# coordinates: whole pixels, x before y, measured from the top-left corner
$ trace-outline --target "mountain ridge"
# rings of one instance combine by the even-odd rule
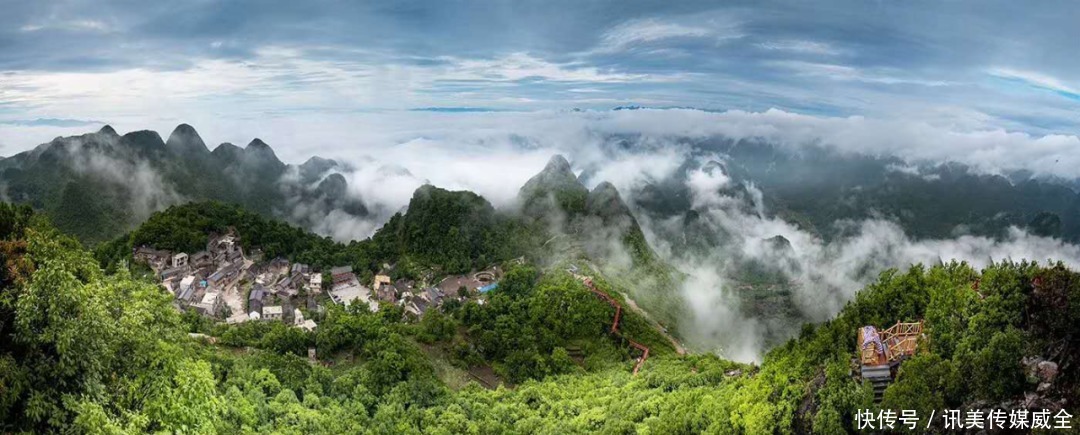
[[[0,184],[6,200],[26,203],[52,217],[59,228],[91,244],[108,240],[133,227],[161,207],[185,201],[215,200],[239,204],[267,216],[288,218],[290,209],[300,206],[314,207],[318,214],[327,214],[335,203],[312,199],[312,204],[297,203],[320,195],[319,184],[328,175],[349,170],[333,160],[314,158],[299,166],[282,163],[271,146],[256,137],[243,148],[224,142],[211,151],[193,126],[183,123],[175,127],[165,141],[155,130],[137,130],[120,135],[109,124],[92,133],[57,138],[31,149],[0,160]],[[69,201],[85,189],[96,192],[91,201]],[[367,213],[363,208],[352,205],[345,210],[346,214]],[[286,176],[291,171],[303,172],[306,176],[297,181]],[[344,178],[335,178],[331,184],[340,185]],[[339,185],[333,192],[343,192]]]

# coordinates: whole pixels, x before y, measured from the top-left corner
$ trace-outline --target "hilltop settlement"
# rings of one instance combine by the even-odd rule
[[[193,253],[165,251],[146,246],[135,247],[133,253],[134,261],[148,265],[163,288],[174,295],[177,308],[194,311],[209,318],[230,323],[253,321],[270,321],[281,322],[310,331],[318,327],[311,314],[323,311],[325,304],[364,304],[371,312],[378,312],[383,305],[396,305],[402,307],[405,318],[415,320],[421,318],[427,311],[453,299],[461,301],[476,299],[483,305],[483,295],[497,288],[502,271],[497,265],[472,274],[447,276],[433,284],[407,279],[391,280],[392,265],[383,265],[383,271],[374,275],[370,282],[362,282],[351,266],[346,265],[318,271],[306,264],[292,263],[283,257],[266,260],[258,249],[245,253],[238,234],[232,229],[227,234],[210,237],[205,250]]]

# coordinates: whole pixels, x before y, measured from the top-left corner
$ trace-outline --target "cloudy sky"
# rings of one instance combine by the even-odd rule
[[[124,1],[0,1],[0,155],[10,155],[62,134],[83,132],[108,122],[122,132],[147,128],[167,132],[179,122],[192,123],[210,143],[264,138],[286,158],[300,159],[309,145],[300,140],[314,130],[341,135],[355,125],[376,124],[389,113],[410,114],[425,110],[527,112],[636,105],[763,113],[771,109],[823,119],[861,118],[920,122],[957,132],[994,131],[1017,134],[1074,138],[1080,120],[1080,57],[1074,54],[1080,35],[1080,4],[1075,2],[957,1],[676,2],[666,1],[430,1],[370,2],[201,0],[166,2]],[[402,116],[419,124],[429,118]]]

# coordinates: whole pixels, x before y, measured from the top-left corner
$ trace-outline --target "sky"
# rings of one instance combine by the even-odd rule
[[[378,147],[384,143],[354,143],[355,125],[378,129],[389,116],[395,132],[428,129],[429,112],[453,114],[598,110],[628,105],[757,114],[776,112],[823,121],[858,119],[929,126],[958,134],[990,133],[1066,139],[1074,152],[1080,110],[1080,56],[1075,56],[1075,42],[1080,40],[1080,3],[1061,1],[729,1],[396,1],[378,2],[197,0],[168,2],[122,1],[0,1],[0,155],[11,155],[60,135],[87,132],[107,122],[122,132],[151,128],[165,134],[182,121],[196,126],[210,144],[228,141],[242,144],[257,136],[272,144],[286,160],[303,161],[307,152],[335,141],[341,147]]]

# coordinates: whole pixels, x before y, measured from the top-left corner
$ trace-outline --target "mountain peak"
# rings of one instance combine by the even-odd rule
[[[298,167],[299,174],[303,183],[310,184],[316,181],[320,178],[327,172],[335,168],[339,168],[339,163],[333,160],[322,158],[314,155]]]
[[[782,251],[789,251],[793,250],[791,243],[787,238],[779,234],[764,240],[767,245],[771,248],[775,250]]]
[[[561,155],[553,155],[542,171],[528,180],[519,192],[519,199],[527,214],[537,216],[545,214],[551,207],[561,208],[565,211],[580,211],[584,205],[584,198],[588,195],[588,191],[574,174],[568,161]]]
[[[312,156],[306,161],[301,165],[315,165],[320,166],[330,164],[337,164],[334,160],[325,158],[318,156]]]
[[[271,147],[260,139],[255,138],[244,148],[244,157],[245,165],[254,165],[254,167],[260,167],[267,170],[279,171],[284,169],[285,165],[279,160]]]
[[[157,132],[149,130],[140,130],[138,131],[129,132],[122,136],[122,140],[136,148],[148,150],[164,150],[165,144],[161,137]]]
[[[617,216],[630,216],[630,212],[627,206],[623,201],[616,187],[610,182],[605,181],[598,184],[589,194],[587,200],[587,210],[591,213],[606,218]]]
[[[264,159],[273,163],[276,165],[282,164],[271,147],[260,139],[254,138],[245,148],[245,153],[256,156],[259,158]]]
[[[173,129],[172,135],[178,135],[176,134],[185,135],[193,135],[197,136],[198,134],[196,130],[190,125],[185,123],[182,123]]]
[[[179,124],[173,131],[166,142],[166,147],[175,152],[194,152],[210,153],[202,139],[193,127],[187,124]]]
[[[261,150],[269,150],[272,148],[260,139],[255,137],[247,146],[246,148],[250,149]]]
[[[98,132],[99,134],[111,136],[119,136],[117,132],[109,125],[104,125]]]
[[[573,172],[569,163],[563,155],[556,154],[550,158],[544,169],[528,181],[522,189],[524,191],[529,191],[538,188],[554,189],[571,188],[575,190],[584,190],[584,186],[582,186]]]
[[[225,142],[218,145],[211,153],[216,158],[223,161],[235,161],[242,152],[241,148],[229,142]]]
[[[559,154],[554,154],[549,160],[544,169],[544,172],[553,172],[558,173],[563,172],[572,173],[571,165],[563,155]]]
[[[332,173],[319,183],[317,190],[328,198],[336,199],[345,197],[347,193],[347,181],[344,176],[338,173]]]
[[[599,192],[609,193],[613,192],[616,194],[618,194],[616,187],[611,183],[607,181],[601,181],[593,190],[594,193]]]

